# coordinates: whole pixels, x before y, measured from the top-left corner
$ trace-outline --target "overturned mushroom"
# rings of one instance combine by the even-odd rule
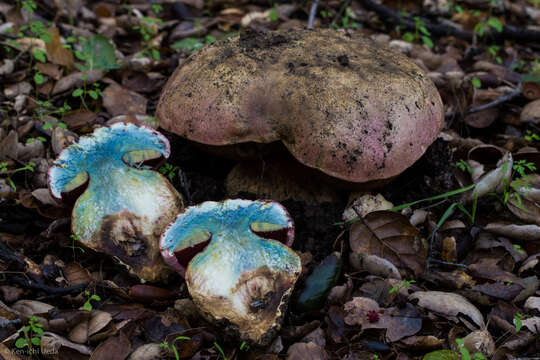
[[[294,231],[292,220],[287,212],[279,203],[269,201],[236,200],[219,202],[207,202],[187,208],[165,232],[161,239],[162,255],[167,263],[184,275],[191,296],[201,311],[207,318],[232,324],[229,328],[239,333],[242,339],[261,344],[267,344],[279,328],[295,283],[301,271],[301,261],[293,250],[288,247],[293,243]]]
[[[238,37],[213,44],[194,54],[177,69],[162,93],[156,114],[161,127],[198,143],[222,147],[244,143],[281,143],[300,163],[346,183],[364,184],[394,177],[413,164],[436,138],[443,124],[443,108],[441,99],[434,85],[421,69],[405,56],[360,35],[330,30],[289,30],[277,32],[259,33],[247,31]]]
[[[90,137],[83,137],[76,143],[63,150],[49,170],[49,189],[53,196],[66,202],[75,202],[72,214],[72,231],[80,242],[91,249],[109,254],[128,266],[132,272],[144,280],[154,281],[165,276],[168,268],[164,264],[159,252],[159,238],[164,228],[183,208],[182,198],[164,176],[150,168],[150,163],[155,165],[170,154],[169,142],[163,135],[151,129],[130,124],[120,123],[98,129]]]

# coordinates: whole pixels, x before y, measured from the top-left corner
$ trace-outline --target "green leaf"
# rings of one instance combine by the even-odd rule
[[[90,300],[89,300],[85,302],[83,306],[83,309],[87,311],[92,311],[93,307],[90,302]]]
[[[409,42],[413,42],[415,38],[413,34],[409,32],[405,32],[407,33],[403,34],[403,37],[402,37],[404,41]]]
[[[110,70],[115,69],[120,66],[116,58],[114,45],[112,45],[107,37],[97,34],[99,35],[94,35],[82,45],[81,56],[76,55],[80,60],[84,60],[87,62],[82,66],[84,70],[99,70],[97,69]]]
[[[35,73],[34,78],[33,78],[35,83],[38,85],[39,85],[43,84],[44,80],[44,76],[41,73],[37,72],[39,73]]]
[[[502,23],[499,19],[495,18],[489,18],[487,22],[487,24],[499,32],[502,32],[503,28],[503,24]]]
[[[206,43],[207,44],[211,44],[216,42],[218,40],[213,36],[211,35],[207,35],[205,39]]]
[[[15,346],[20,349],[25,347],[27,346],[27,342],[25,338],[18,338],[16,341]]]
[[[31,343],[36,346],[39,346],[41,343],[41,341],[39,337],[32,337],[31,339]]]
[[[171,47],[174,50],[179,52],[182,51],[186,51],[190,53],[191,53],[198,50],[204,46],[203,42],[199,39],[195,38],[189,38],[189,37],[174,43]]]
[[[481,88],[482,84],[480,79],[476,77],[473,77],[471,80],[472,85],[476,88]]]
[[[72,94],[73,97],[80,97],[84,93],[82,89],[81,88],[77,88],[79,89],[74,90]]]
[[[480,36],[482,36],[484,35],[485,27],[484,23],[479,23],[477,24],[476,24],[473,30],[476,33]]]
[[[39,61],[43,63],[47,62],[46,57],[46,52],[40,49],[36,49],[38,48],[34,49],[33,49],[31,53],[34,58]]]
[[[428,36],[432,35],[430,33],[425,26],[420,26],[419,28],[420,32],[427,36]]]
[[[270,21],[277,21],[278,19],[278,15],[275,9],[276,8],[272,8],[270,11],[269,16]]]
[[[432,41],[429,37],[425,36],[422,36],[422,40],[425,45],[429,48],[433,48],[434,46],[433,42]]]
[[[94,90],[89,90],[88,92],[89,96],[95,100],[97,100],[99,97],[98,93]]]
[[[67,129],[67,125],[66,124],[62,122],[58,122],[57,125],[57,127],[64,129]]]
[[[160,58],[160,54],[158,50],[154,49],[152,49],[151,54],[152,54],[152,58],[155,60],[159,60]]]
[[[325,258],[320,264],[316,266],[312,273],[307,277],[304,288],[295,303],[296,310],[303,313],[306,312],[314,311],[324,306],[327,296],[331,289],[336,283],[340,275],[342,263],[341,256],[338,252],[334,252]]]

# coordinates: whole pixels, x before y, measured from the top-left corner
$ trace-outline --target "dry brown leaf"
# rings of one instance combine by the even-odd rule
[[[535,254],[529,257],[524,261],[522,266],[519,268],[518,273],[521,275],[523,272],[528,271],[534,271],[538,264],[540,264],[540,252],[539,254]]]
[[[15,310],[23,314],[28,316],[36,314],[41,314],[46,313],[50,310],[54,309],[54,306],[39,301],[33,300],[19,300],[11,306],[13,310]]]
[[[166,358],[165,354],[166,350],[161,346],[157,343],[148,343],[150,344],[145,344],[138,347],[128,358],[128,360],[153,360],[157,359]]]
[[[393,264],[406,276],[409,271],[417,275],[423,272],[425,267],[427,251],[426,245],[418,235],[418,229],[412,226],[407,218],[401,214],[388,211],[377,211],[369,214],[351,226],[350,235],[350,245],[353,252],[357,254],[375,255],[389,261]]]
[[[489,358],[492,356],[495,350],[495,344],[491,335],[487,330],[480,330],[472,332],[463,338],[464,342],[463,346],[472,354],[481,353],[485,356]]]
[[[401,280],[401,275],[398,270],[396,266],[389,261],[383,258],[374,255],[358,254],[351,251],[349,259],[351,264],[353,268],[360,271],[364,270],[374,275]]]
[[[122,331],[116,336],[110,337],[106,340],[98,345],[96,349],[92,353],[90,360],[124,360],[128,356],[131,351],[131,345],[130,341],[126,335]]]
[[[59,80],[61,78],[62,72],[61,68],[57,65],[56,65],[49,63],[45,63],[37,62],[36,66],[40,73],[46,75],[55,80]]]
[[[60,38],[59,30],[55,27],[48,28],[48,30],[51,41],[46,43],[45,43],[47,54],[48,60],[55,64],[61,65],[70,68],[73,66],[74,58],[72,53],[69,48],[64,48]]]
[[[89,347],[81,344],[77,344],[70,341],[65,338],[53,333],[49,332],[45,332],[41,337],[41,350],[42,354],[58,354],[59,358],[62,358],[62,347],[77,351],[81,354],[86,355],[90,355],[92,351]]]
[[[76,325],[75,327],[71,329],[69,333],[67,338],[71,341],[75,343],[82,344],[86,343],[88,339],[88,320],[84,320]]]
[[[146,114],[147,99],[143,96],[132,91],[127,90],[116,84],[112,84],[105,89],[103,93],[103,105],[112,116],[132,114]]]
[[[539,334],[540,332],[540,317],[532,317],[525,319],[521,320],[523,327],[527,329],[533,333],[534,334]]]
[[[464,297],[458,294],[438,291],[417,291],[409,296],[409,300],[418,300],[418,305],[429,310],[446,317],[451,320],[456,321],[460,318],[460,314],[468,316],[478,327],[482,329],[485,328],[485,323],[482,315],[479,310]]]
[[[540,312],[540,297],[536,297],[530,296],[526,301],[524,305],[524,308],[528,310],[532,310],[534,309],[539,312]]]
[[[402,339],[401,343],[406,344],[408,349],[415,350],[421,350],[425,351],[434,350],[440,348],[444,342],[443,340],[431,335],[425,336],[413,336]]]
[[[91,70],[93,71],[81,72],[75,72],[68,75],[64,77],[57,81],[52,92],[52,96],[63,92],[69,90],[83,86],[86,81],[87,84],[91,84],[102,79],[105,73],[103,70]],[[84,80],[83,76],[86,76],[86,80]]]
[[[106,327],[112,320],[112,316],[107,312],[97,310],[93,310],[88,325],[88,335],[91,336],[97,333]]]
[[[371,194],[354,193],[349,196],[349,204],[343,213],[342,217],[343,221],[349,221],[355,218],[359,217],[363,217],[369,213],[376,211],[384,210],[388,210],[395,206],[392,203],[388,201],[380,194],[375,195]]]
[[[325,360],[329,359],[328,355],[325,350],[321,347],[311,342],[309,343],[301,343],[296,343],[290,346],[287,352],[287,360]]]
[[[469,265],[469,269],[471,270],[471,275],[476,278],[487,279],[494,281],[507,282],[516,282],[520,279],[512,273],[507,271],[504,271],[498,264],[500,260],[491,258],[484,258],[477,263]]]
[[[11,349],[10,349],[5,345],[2,343],[0,343],[0,358],[2,358],[4,360],[21,360],[21,358],[15,354],[15,352]]]
[[[69,263],[63,268],[64,276],[70,286],[74,286],[86,283],[88,283],[92,280],[87,270],[82,267],[79,263]]]
[[[538,99],[528,103],[522,110],[520,117],[520,121],[526,123],[540,124],[540,99]]]
[[[540,241],[540,226],[532,224],[526,225],[521,225],[505,222],[494,222],[486,225],[484,229],[492,233],[503,236],[521,240],[530,241]]]
[[[408,336],[413,335],[421,330],[422,321],[417,315],[415,308],[409,304],[405,309],[392,308],[384,309],[380,309],[377,303],[372,299],[360,297],[356,297],[352,300],[344,305],[344,310],[348,313],[344,319],[346,324],[351,325],[359,325],[364,329],[386,329],[386,339],[390,342],[394,342]],[[376,313],[376,317],[371,314]]]

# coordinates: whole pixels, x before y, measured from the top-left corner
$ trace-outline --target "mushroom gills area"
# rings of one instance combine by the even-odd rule
[[[189,262],[198,254],[206,249],[211,240],[212,236],[210,232],[206,231],[202,231],[193,235],[190,239],[186,240],[186,243],[190,244],[190,246],[182,248],[174,248],[174,255],[178,261],[178,262],[184,269],[188,267]]]
[[[289,235],[291,230],[291,227],[283,227],[282,225],[265,222],[254,222],[250,224],[250,229],[253,233],[262,238],[276,240],[283,244],[288,246],[288,243],[290,239]]]

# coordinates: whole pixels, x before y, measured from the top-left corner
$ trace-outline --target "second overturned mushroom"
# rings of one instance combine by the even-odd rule
[[[107,253],[129,267],[131,271],[143,280],[154,281],[165,277],[168,269],[161,258],[159,248],[159,237],[166,226],[183,208],[183,201],[179,194],[163,175],[153,170],[150,165],[155,165],[170,154],[169,142],[163,135],[149,128],[120,123],[98,129],[90,136],[81,138],[78,142],[63,150],[50,168],[48,181],[51,194],[56,198],[68,202],[75,202],[72,214],[72,232],[83,245],[97,251]]]
[[[301,270],[301,263],[298,256],[289,246],[293,243],[294,230],[292,220],[287,212],[280,204],[270,201],[228,200],[221,202],[207,202],[187,208],[166,231],[161,238],[161,247],[164,260],[184,276],[190,293],[195,303],[207,318],[228,324],[230,329],[239,334],[242,339],[260,344],[268,344],[277,330],[285,313],[288,300]]]

